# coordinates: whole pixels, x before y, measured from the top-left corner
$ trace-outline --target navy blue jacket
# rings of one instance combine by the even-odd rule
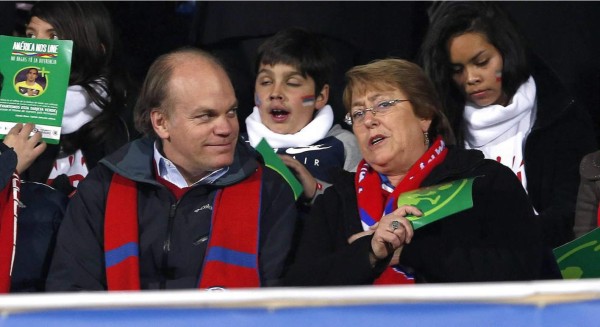
[[[111,179],[114,172],[137,182],[138,190],[138,201],[140,280],[142,289],[171,289],[196,288],[201,274],[207,243],[206,238],[210,233],[213,200],[217,190],[236,183],[253,173],[259,164],[250,148],[238,141],[234,161],[226,174],[210,185],[195,185],[178,201],[168,188],[158,182],[154,176],[153,139],[143,138],[129,143],[100,162],[78,186],[77,194],[72,198],[60,230],[47,284],[48,291],[103,290],[107,289],[104,259],[104,215],[106,198]],[[264,168],[261,195],[259,241],[259,272],[262,286],[278,285],[290,247],[296,223],[296,209],[292,190],[279,174],[268,168]],[[245,210],[242,203],[239,210]],[[235,217],[231,217],[234,224]]]
[[[19,210],[17,225],[17,234],[15,254],[11,279],[11,292],[40,292],[45,290],[45,284],[58,230],[68,203],[68,199],[65,194],[44,184],[29,182],[22,182],[20,189],[20,200],[23,205]],[[16,153],[7,147],[4,143],[0,143],[0,187],[10,187],[10,179],[16,168],[17,159]],[[11,204],[1,203],[2,206]]]

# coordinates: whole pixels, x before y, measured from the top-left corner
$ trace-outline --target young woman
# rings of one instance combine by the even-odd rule
[[[541,218],[546,244],[555,247],[573,239],[573,219],[579,179],[578,166],[583,156],[595,149],[595,139],[588,113],[577,105],[553,72],[538,59],[528,53],[518,33],[510,20],[495,4],[486,2],[449,2],[438,5],[431,11],[430,26],[420,52],[420,60],[426,72],[432,80],[442,100],[444,109],[456,134],[459,146],[482,151],[486,158],[493,159],[511,168],[527,191],[534,207]]]
[[[101,3],[91,2],[62,2],[40,1],[33,6],[26,31],[27,36],[34,38],[73,40],[73,52],[69,87],[67,91],[62,127],[60,144],[56,146],[49,145],[47,149],[22,176],[25,180],[46,183],[64,188],[71,189],[77,186],[78,182],[86,176],[88,171],[95,166],[98,160],[115,150],[129,140],[128,126],[122,117],[126,117],[126,108],[125,104],[127,88],[114,59],[116,40],[116,35],[108,11]]]

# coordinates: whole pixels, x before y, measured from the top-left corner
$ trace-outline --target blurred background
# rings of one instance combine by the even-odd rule
[[[341,99],[344,83],[344,72],[352,66],[391,56],[410,60],[414,60],[428,25],[427,10],[433,2],[415,1],[254,1],[247,2],[229,1],[106,1],[105,4],[112,14],[114,22],[120,32],[122,48],[121,55],[132,79],[140,85],[149,66],[157,56],[181,46],[192,45],[211,51],[221,58],[229,70],[240,104],[240,128],[244,130],[243,121],[252,110],[254,81],[254,56],[259,43],[283,28],[293,26],[304,27],[322,35],[336,57],[337,65],[332,84],[330,103],[335,111],[336,122],[342,122],[344,114]],[[532,50],[558,73],[567,88],[589,112],[595,123],[597,138],[600,144],[600,62],[600,2],[513,1],[500,3],[517,24]],[[3,1],[0,5],[0,35],[23,35],[29,8],[35,2]]]

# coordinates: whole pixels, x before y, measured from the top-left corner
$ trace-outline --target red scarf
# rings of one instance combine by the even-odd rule
[[[9,183],[0,193],[0,202],[3,203],[0,219],[0,293],[9,293],[10,289],[10,285],[16,245],[17,225],[17,219],[19,208],[20,177],[14,172]]]
[[[258,267],[258,244],[262,169],[260,165],[256,172],[242,182],[225,188],[219,191],[215,198],[210,237],[199,283],[200,288],[220,287],[227,288],[260,286]],[[114,173],[109,191],[106,205],[104,241],[108,290],[140,290],[138,218],[137,214],[137,190],[135,182]],[[239,209],[243,202],[243,210]]]
[[[373,225],[380,220],[382,216],[389,214],[397,209],[397,200],[400,194],[413,190],[418,188],[422,182],[436,166],[443,162],[447,153],[444,141],[439,136],[432,146],[419,159],[409,170],[400,183],[396,186],[391,194],[384,188],[391,188],[385,185],[381,175],[377,172],[367,163],[363,160],[359,163],[355,179],[355,184],[360,218],[365,228]],[[377,280],[373,284],[410,284],[414,283],[414,278],[402,271],[401,267],[388,267]]]

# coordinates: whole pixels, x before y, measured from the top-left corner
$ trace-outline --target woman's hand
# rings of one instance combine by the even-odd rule
[[[412,224],[404,217],[410,214],[417,216],[421,216],[422,212],[414,206],[401,206],[393,212],[381,218],[376,228],[371,242],[372,252],[371,263],[373,264],[377,261],[385,258],[394,253],[392,261],[398,263],[400,253],[403,245],[410,243],[414,234]]]
[[[315,178],[311,174],[304,165],[295,159],[288,155],[279,155],[279,156],[287,167],[291,169],[300,181],[303,187],[304,191],[304,196],[309,199],[313,198],[316,192],[317,182]]]
[[[374,234],[375,230],[378,225],[378,223],[376,223],[369,228],[369,230],[360,232],[355,234],[354,234],[348,238],[348,243],[351,244],[358,239],[362,237]]]
[[[33,162],[46,148],[46,143],[42,141],[42,134],[36,130],[30,138],[29,136],[34,129],[35,124],[28,123],[26,124],[18,123],[10,129],[5,137],[3,143],[14,150],[17,155],[17,163],[16,170],[19,174],[26,170]]]

